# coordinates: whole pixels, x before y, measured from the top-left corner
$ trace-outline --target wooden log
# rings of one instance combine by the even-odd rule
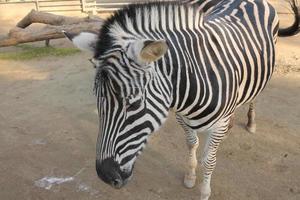
[[[31,42],[62,38],[64,38],[63,30],[70,33],[77,34],[83,31],[89,32],[98,33],[102,25],[103,21],[102,19],[94,16],[84,17],[86,18],[69,17],[36,11],[32,10],[29,14],[24,17],[17,25],[16,27],[10,30],[7,36],[0,38],[0,47],[12,46],[17,44]],[[42,23],[47,24],[43,28],[37,29],[29,28],[28,26],[33,23]]]
[[[25,28],[32,24],[33,23],[40,23],[54,25],[58,26],[65,25],[75,24],[85,22],[93,22],[102,21],[102,19],[95,16],[89,16],[84,18],[72,17],[65,16],[52,14],[51,13],[41,12],[35,10],[31,10],[19,23],[18,21],[17,27],[21,28]]]
[[[34,31],[25,29],[17,28],[17,27],[11,30],[8,36],[1,39],[0,40],[0,47],[12,46],[17,44],[30,42],[41,41],[49,39],[54,39],[63,38],[65,37],[63,33],[61,32],[64,30],[68,32],[76,34],[81,32],[84,31],[98,33],[99,30],[102,24],[101,22],[84,22],[86,23],[73,24],[69,25],[57,26],[48,25],[43,28],[39,30]]]

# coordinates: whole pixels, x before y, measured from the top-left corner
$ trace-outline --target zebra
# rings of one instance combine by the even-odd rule
[[[212,173],[216,165],[216,155],[219,145],[228,132],[235,110],[242,105],[250,103],[247,126],[249,131],[255,132],[254,106],[253,101],[262,91],[270,79],[274,70],[275,62],[275,44],[278,36],[287,36],[294,35],[299,29],[299,14],[294,0],[291,3],[295,18],[294,23],[288,28],[280,29],[278,17],[274,8],[265,0],[190,0],[179,2],[159,2],[130,5],[114,13],[103,25],[98,36],[91,33],[83,33],[75,36],[65,33],[77,46],[83,44],[93,50],[94,54],[92,61],[96,69],[94,88],[97,104],[99,119],[99,132],[96,148],[96,170],[99,177],[106,183],[117,189],[121,188],[131,179],[135,162],[146,145],[149,135],[159,129],[167,118],[170,110],[174,111],[178,122],[184,130],[189,151],[187,164],[188,168],[184,177],[184,186],[191,188],[195,186],[197,161],[196,152],[199,145],[198,133],[207,132],[207,137],[201,162],[204,169],[201,187],[201,200],[208,200],[211,193],[210,185]]]

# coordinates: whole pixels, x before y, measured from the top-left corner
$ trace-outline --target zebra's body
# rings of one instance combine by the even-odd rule
[[[198,144],[197,132],[208,131],[208,135],[203,157],[204,174],[201,190],[201,200],[207,200],[210,195],[210,185],[211,175],[216,163],[216,153],[219,145],[228,130],[230,118],[237,107],[250,102],[261,92],[271,77],[274,68],[275,54],[275,46],[278,30],[278,19],[275,9],[264,0],[243,0],[199,1],[192,0],[179,3],[166,2],[132,5],[116,13],[106,21],[101,29],[94,56],[97,68],[95,85],[100,121],[100,131],[97,143],[97,155],[96,166],[99,177],[116,188],[122,187],[131,176],[134,163],[138,155],[144,147],[149,135],[160,127],[167,117],[169,110],[173,109],[176,113],[178,122],[182,125],[187,135],[187,142],[190,150],[189,167],[184,181],[187,187],[192,187],[195,182],[195,169],[197,165],[196,152]]]
[[[187,118],[186,122],[190,127],[201,131],[209,128],[221,118],[231,115],[235,108],[254,99],[264,87],[271,76],[274,64],[274,43],[277,32],[278,22],[275,10],[264,1],[235,1],[223,1],[208,13],[197,12],[198,7],[168,3],[153,4],[130,7],[126,12],[122,11],[119,18],[129,16],[130,21],[126,22],[121,19],[109,25],[112,37],[106,35],[101,37],[111,40],[117,38],[114,44],[116,48],[124,48],[124,41],[129,43],[135,40],[164,40],[168,42],[169,51],[162,61],[155,63],[153,71],[158,74],[157,78],[165,87],[162,92],[169,97],[164,98],[164,106],[173,108],[175,112]],[[103,45],[100,40],[96,56],[105,54],[106,45]],[[256,25],[265,21],[259,22],[266,15],[267,24]],[[124,28],[118,27],[117,22],[127,27],[128,31]],[[141,14],[131,17],[132,12]],[[232,6],[234,2],[242,7]],[[133,38],[125,41],[121,38]],[[248,22],[245,18],[254,19]],[[174,22],[170,22],[174,16]],[[149,15],[147,18],[143,14]]]

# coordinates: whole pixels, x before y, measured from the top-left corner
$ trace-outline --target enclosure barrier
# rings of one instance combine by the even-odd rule
[[[3,4],[22,4],[31,3],[35,4],[35,7],[37,11],[49,12],[61,12],[76,11],[86,13],[107,13],[115,11],[123,7],[132,3],[145,3],[150,1],[148,0],[130,0],[126,1],[116,0],[0,0],[0,7],[2,3]],[[283,11],[277,13],[282,14],[291,14],[291,13],[287,11],[281,12]],[[177,0],[172,0],[175,1]]]
[[[115,11],[127,5],[135,2],[137,3],[141,3],[150,2],[146,0],[142,1],[124,1],[120,2],[114,1],[116,2],[109,1],[111,2],[105,2],[97,0],[42,0],[25,0],[21,1],[15,0],[0,0],[0,7],[2,3],[3,4],[24,4],[28,3],[35,4],[35,8],[37,11],[50,12],[59,12],[78,11],[86,13],[91,12],[95,13],[98,12],[102,13]]]

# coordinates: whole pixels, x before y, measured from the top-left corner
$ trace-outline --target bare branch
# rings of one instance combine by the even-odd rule
[[[103,21],[101,18],[95,16],[91,16],[83,18],[74,17],[70,17],[58,15],[32,10],[17,24],[17,26],[10,30],[7,36],[0,38],[0,47],[11,46],[21,43],[40,41],[52,39],[63,38],[62,30],[75,34],[84,31],[98,33],[102,25]],[[46,24],[44,27],[38,30],[33,30],[25,27],[29,26],[33,23],[41,23]]]

